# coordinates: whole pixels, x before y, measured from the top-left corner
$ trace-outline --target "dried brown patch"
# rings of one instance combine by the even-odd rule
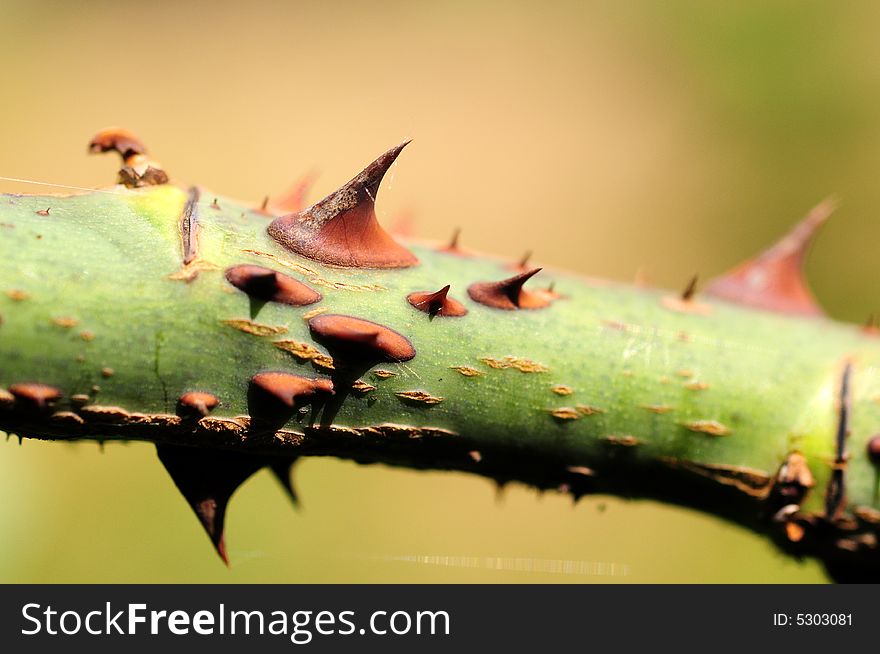
[[[701,391],[709,389],[709,384],[704,382],[696,381],[694,382],[690,382],[683,385],[685,389],[693,391]]]
[[[372,371],[372,375],[380,379],[385,379],[397,376],[397,373],[388,370],[382,369],[377,369]]]
[[[369,392],[375,391],[377,387],[372,385],[365,381],[360,379],[352,384],[351,389],[358,393],[365,394]]]
[[[565,385],[556,385],[551,388],[552,392],[558,395],[563,396],[567,396],[572,394],[574,390],[570,387]]]
[[[28,299],[31,297],[30,293],[23,290],[17,289],[11,289],[6,291],[7,296],[14,301],[23,301]]]
[[[605,410],[599,407],[581,404],[576,404],[575,408],[579,414],[587,416],[598,414],[604,414]]]
[[[79,333],[79,337],[86,342],[90,342],[94,340],[96,336],[95,333],[89,330],[84,330]]]
[[[52,323],[60,327],[67,329],[73,328],[79,324],[79,320],[74,317],[53,317],[51,320]]]
[[[633,447],[638,445],[642,442],[637,438],[631,435],[609,435],[605,437],[605,441],[612,445],[626,447]]]
[[[726,436],[732,433],[728,427],[717,421],[713,420],[699,420],[682,423],[682,426],[693,432],[703,433],[714,436]]]
[[[640,409],[641,408],[656,414],[664,414],[673,411],[674,409],[673,407],[666,405],[640,405]]]
[[[577,420],[582,416],[575,408],[569,407],[558,407],[560,408],[548,409],[548,411],[553,418],[560,420]]]
[[[397,397],[405,401],[421,404],[432,405],[438,404],[443,401],[445,398],[432,395],[424,391],[418,390],[413,391],[406,391],[394,393]]]
[[[450,366],[450,369],[454,370],[462,375],[466,377],[472,377],[483,376],[486,374],[479,370],[469,366]]]
[[[478,360],[483,363],[494,369],[515,369],[525,373],[539,373],[546,372],[550,369],[544,365],[525,358],[508,355],[501,359],[497,359],[489,357],[480,357]]]
[[[257,336],[267,336],[283,334],[289,330],[286,326],[274,326],[257,323],[246,319],[226,319],[219,321],[222,323],[233,328],[246,333]]]

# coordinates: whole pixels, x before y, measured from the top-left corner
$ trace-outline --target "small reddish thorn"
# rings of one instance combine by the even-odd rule
[[[210,208],[216,210],[220,210],[221,208],[218,202],[218,198],[214,198],[210,206]]]
[[[459,245],[460,241],[461,229],[456,227],[449,242],[446,246],[437,249],[442,252],[459,255],[463,255],[464,254]]]
[[[875,465],[880,466],[880,435],[875,435],[870,438],[867,444],[867,454],[871,462]]]
[[[289,410],[310,402],[314,396],[319,394],[330,395],[334,393],[331,380],[323,378],[309,378],[282,372],[265,372],[254,375],[251,379],[250,384],[258,399],[266,409],[278,409],[281,404]]]
[[[697,288],[698,276],[694,275],[691,279],[688,284],[683,291],[681,295],[681,301],[688,302],[692,300]]]
[[[269,201],[269,197],[267,194],[263,199],[260,206],[259,211],[265,213],[267,213],[267,209]]]
[[[41,210],[35,211],[36,214],[42,216],[46,217],[50,215],[50,208],[46,208],[45,210]]]
[[[10,386],[8,390],[18,401],[26,404],[33,408],[42,410],[48,407],[63,396],[61,391],[53,386],[37,383],[21,383]]]
[[[522,288],[526,281],[539,272],[542,268],[537,268],[498,282],[476,282],[468,287],[468,295],[475,301],[486,306],[507,310],[543,308],[550,305],[552,300],[546,292],[533,292]]]
[[[177,405],[177,414],[181,417],[196,417],[200,418],[209,415],[212,410],[218,406],[219,402],[218,398],[210,393],[195,391],[190,391],[180,396]]]
[[[818,230],[834,210],[836,203],[827,199],[816,207],[784,237],[773,246],[756,257],[731,270],[706,286],[706,293],[722,299],[770,311],[796,315],[819,316],[823,313],[808,287],[804,276],[803,267],[806,253]]]
[[[257,265],[243,264],[228,268],[225,273],[228,282],[255,299],[280,303],[295,306],[302,306],[312,304],[321,300],[322,295],[307,285],[285,274]]]
[[[301,211],[305,206],[305,199],[309,191],[317,177],[317,171],[311,171],[304,175],[291,186],[285,194],[271,201],[271,206],[280,213],[291,213]]]
[[[159,164],[150,161],[146,155],[146,150],[140,140],[129,131],[118,128],[109,128],[103,130],[93,137],[89,144],[89,151],[93,153],[101,153],[115,151],[120,155],[123,161],[123,166],[119,172],[119,182],[130,188],[166,184],[169,180],[168,176]]]
[[[528,263],[532,255],[532,251],[526,251],[519,261],[506,267],[513,270],[525,271],[529,270]]]
[[[447,296],[451,285],[447,285],[436,292],[415,292],[408,295],[407,300],[415,308],[428,314],[432,317],[439,315],[445,317],[459,317],[467,314],[467,309],[459,302]]]
[[[305,210],[275,219],[268,227],[268,234],[285,249],[325,264],[347,267],[374,268],[401,268],[415,266],[419,259],[398,243],[379,225],[375,212],[375,201],[381,181],[389,168],[401,152],[407,141],[385,153],[341,188]]]
[[[385,326],[355,317],[333,314],[321,314],[309,319],[309,326],[312,337],[327,348],[334,358],[338,357],[344,360],[375,362],[398,362],[407,361],[415,357],[416,352],[409,340],[397,332]]]

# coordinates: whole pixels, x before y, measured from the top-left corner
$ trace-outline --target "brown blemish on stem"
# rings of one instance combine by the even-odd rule
[[[195,417],[202,418],[209,415],[219,404],[219,399],[210,393],[199,391],[190,391],[181,395],[177,403],[177,415],[183,418],[191,418]]]
[[[23,405],[42,410],[49,407],[63,396],[60,390],[50,385],[38,383],[21,383],[10,386],[8,390],[15,398],[17,402],[21,402]]]
[[[640,405],[640,409],[641,408],[656,414],[664,414],[673,411],[673,407],[666,405]]]
[[[418,259],[397,242],[379,225],[375,212],[375,198],[384,175],[408,142],[405,142],[382,155],[357,176],[341,188],[305,210],[275,219],[268,227],[268,234],[285,249],[322,263],[346,267],[373,268],[402,268],[417,265]]]
[[[605,437],[605,441],[612,445],[626,447],[633,447],[641,444],[641,441],[637,438],[631,435],[610,435]]]
[[[409,340],[397,332],[383,325],[355,317],[336,314],[322,314],[311,319],[308,324],[313,338],[318,342],[327,347],[334,359],[338,357],[351,361],[398,362],[407,361],[415,357],[416,352]]]
[[[503,310],[536,309],[547,307],[551,304],[552,300],[546,293],[532,292],[523,287],[526,281],[539,272],[542,268],[536,268],[507,279],[495,282],[477,282],[470,285],[467,290],[472,300],[489,307]]]
[[[732,433],[730,429],[718,421],[712,420],[698,420],[682,423],[682,426],[693,432],[702,433],[714,436],[726,436]]]
[[[184,264],[177,272],[168,275],[168,279],[175,281],[191,282],[202,272],[217,270],[218,266],[207,261],[197,258],[188,264]]]
[[[550,369],[544,365],[525,358],[509,355],[501,359],[497,359],[490,357],[480,357],[478,360],[493,369],[515,369],[525,373],[541,373],[546,372]]]
[[[568,386],[559,384],[561,385],[554,385],[551,389],[552,392],[558,395],[563,396],[567,396],[573,394],[573,389]]]
[[[193,186],[188,190],[187,199],[180,219],[179,228],[181,238],[182,254],[184,267],[198,258],[199,250],[198,236],[199,232],[198,211],[197,212],[200,193],[197,187]]]
[[[51,319],[52,323],[60,327],[67,329],[73,328],[79,324],[79,322],[76,318],[68,317],[55,317]]]
[[[94,340],[96,336],[95,333],[89,330],[84,330],[79,333],[79,337],[86,342],[90,342]]]
[[[101,374],[104,379],[112,377],[115,373],[114,369],[109,367],[103,367],[101,370]]]
[[[581,476],[590,477],[595,476],[595,471],[588,467],[584,466],[568,466],[564,469],[569,473]]]
[[[731,270],[708,285],[706,292],[716,297],[740,304],[780,313],[809,316],[819,316],[823,313],[806,283],[803,270],[804,260],[810,244],[821,225],[826,221],[836,206],[832,200],[826,200],[817,206],[798,224],[776,244],[756,257]]]
[[[576,410],[579,414],[587,416],[599,414],[604,414],[605,410],[601,408],[593,406],[581,404],[576,404],[575,407]]]
[[[241,252],[269,259],[277,264],[295,271],[305,276],[310,283],[338,290],[362,292],[384,291],[388,290],[386,287],[378,284],[352,284],[345,282],[330,280],[324,277],[317,271],[302,264],[285,259],[272,254],[250,249],[243,249]]]
[[[370,392],[375,391],[377,387],[370,384],[362,379],[360,379],[351,384],[351,389],[359,393],[364,394]]]
[[[707,390],[709,387],[708,383],[697,381],[693,382],[690,382],[683,385],[685,389],[693,391],[700,391]]]
[[[418,390],[408,391],[396,392],[395,395],[403,401],[419,404],[430,405],[440,404],[445,398],[432,395],[424,391]]]
[[[224,274],[228,282],[251,297],[259,300],[297,306],[309,305],[322,300],[321,294],[289,276],[261,266],[246,264],[229,267]]]
[[[331,370],[335,369],[333,359],[328,355],[323,353],[315,347],[309,344],[291,340],[273,341],[274,346],[292,355],[301,361],[310,361],[319,367]]]
[[[35,211],[35,214],[44,217],[48,217],[50,214],[50,209],[52,208],[45,208],[47,209],[39,210]]]
[[[26,300],[30,298],[30,294],[24,290],[16,289],[11,289],[6,291],[6,295],[13,301],[22,301]]]
[[[671,467],[688,471],[710,479],[724,485],[731,486],[752,497],[757,497],[761,498],[766,496],[772,483],[772,479],[766,472],[748,467],[717,464],[711,464],[680,460],[668,457],[660,457],[661,461]]]
[[[377,369],[372,371],[372,375],[380,379],[385,379],[397,376],[395,372],[383,369]]]
[[[832,472],[826,487],[825,496],[825,514],[827,519],[834,520],[838,518],[845,507],[846,499],[846,480],[845,476],[847,465],[846,443],[849,435],[849,418],[851,410],[850,381],[852,366],[851,361],[845,361],[841,376],[840,387],[837,403],[838,413],[838,423],[835,438],[835,457],[832,467]]]
[[[582,416],[575,408],[569,407],[558,407],[560,408],[549,409],[547,410],[553,418],[560,420],[577,420]]]
[[[461,317],[468,313],[467,309],[458,301],[448,296],[450,285],[447,285],[435,292],[429,292],[427,291],[410,293],[407,297],[407,301],[415,308],[428,314],[432,317],[436,316],[449,317]]]
[[[689,370],[678,370],[680,371],[676,371],[676,376],[677,375],[684,378],[689,378],[694,376],[694,375],[693,371]]]
[[[462,375],[466,377],[471,377],[484,376],[485,373],[475,368],[468,366],[450,366],[450,369],[454,370]]]
[[[267,336],[283,334],[287,332],[288,328],[284,326],[275,326],[258,323],[245,319],[225,319],[220,321],[222,323],[233,328],[246,333],[257,336]]]

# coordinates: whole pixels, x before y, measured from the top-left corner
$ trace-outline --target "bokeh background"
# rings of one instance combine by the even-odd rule
[[[117,161],[85,156],[85,144],[96,129],[117,123],[138,132],[175,179],[255,202],[282,191],[309,169],[319,171],[312,200],[330,191],[378,154],[407,136],[414,139],[382,187],[378,210],[386,223],[409,211],[420,236],[445,240],[460,225],[466,246],[516,256],[532,248],[539,263],[627,281],[640,268],[658,285],[679,288],[695,273],[708,278],[769,243],[813,204],[834,192],[842,202],[809,261],[809,276],[831,316],[858,322],[880,307],[876,249],[880,236],[880,39],[880,4],[869,2],[659,0],[647,2],[339,2],[60,2],[0,0],[0,175],[84,187],[112,183]],[[226,527],[234,567],[224,569],[148,445],[69,445],[11,440],[0,444],[0,582],[824,582],[819,565],[785,559],[760,537],[696,512],[647,502],[588,497],[575,507],[564,497],[512,486],[499,503],[491,483],[459,474],[412,472],[324,459],[305,460],[297,470],[304,511],[294,513],[272,478],[262,472],[235,495]],[[36,192],[42,188],[0,180],[0,192]]]

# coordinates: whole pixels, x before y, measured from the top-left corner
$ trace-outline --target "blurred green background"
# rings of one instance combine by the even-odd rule
[[[537,262],[627,281],[641,267],[658,286],[681,287],[695,272],[708,278],[769,243],[814,203],[834,192],[843,202],[809,262],[810,278],[823,304],[836,318],[859,321],[880,308],[874,250],[880,235],[880,193],[875,177],[880,157],[880,5],[872,2],[744,1],[566,2],[211,2],[83,3],[0,0],[0,56],[4,73],[0,115],[0,175],[89,187],[113,182],[117,162],[84,156],[87,141],[98,128],[119,123],[137,132],[176,180],[257,202],[312,169],[320,172],[312,200],[331,190],[392,144],[415,138],[382,188],[378,210],[386,224],[407,211],[415,215],[418,236],[443,239],[461,225],[466,246],[516,257],[533,248]],[[234,497],[226,529],[234,567],[227,572],[147,445],[66,444],[0,441],[0,582],[812,582],[826,580],[818,564],[785,559],[759,536],[679,507],[589,497],[573,508],[566,498],[514,487],[497,503],[492,483],[458,474],[412,472],[327,460],[306,460],[297,469],[305,510],[294,514],[273,479],[261,472]],[[40,192],[40,187],[0,181],[0,192]]]

